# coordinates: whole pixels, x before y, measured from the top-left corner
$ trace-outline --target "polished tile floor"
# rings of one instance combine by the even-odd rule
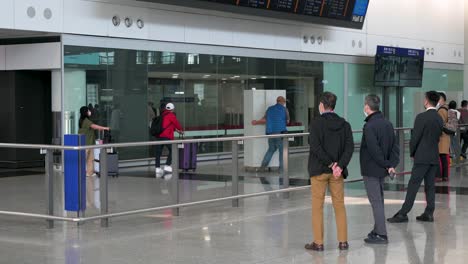
[[[348,217],[350,250],[346,252],[338,252],[332,207],[328,198],[325,206],[326,240],[326,251],[321,253],[310,252],[303,249],[304,244],[311,241],[311,220],[310,194],[307,190],[292,193],[287,200],[280,194],[247,199],[241,202],[240,208],[233,208],[229,201],[181,209],[180,216],[175,217],[170,210],[112,219],[109,228],[101,228],[98,222],[90,222],[78,227],[74,224],[57,222],[53,230],[46,229],[44,221],[0,216],[0,263],[231,263],[428,263],[465,263],[468,258],[468,244],[464,242],[468,234],[468,192],[467,169],[461,168],[458,172],[454,169],[450,182],[438,184],[435,223],[418,223],[414,219],[424,208],[424,193],[419,193],[408,224],[388,224],[390,244],[386,246],[367,246],[362,240],[373,225],[372,214],[361,182],[346,184],[346,200]],[[112,212],[171,204],[172,200],[171,187],[173,180],[153,177],[153,168],[134,168],[122,170],[120,177],[109,180],[109,207]],[[41,213],[45,211],[43,176],[32,170],[30,174],[23,172],[13,176],[0,179],[0,210],[12,210]],[[231,192],[231,182],[229,178],[218,175],[217,171],[227,170],[223,164],[209,164],[200,166],[198,178],[189,174],[179,182],[180,198],[182,202],[229,196]],[[242,192],[250,193],[279,188],[279,177],[274,173],[247,175],[240,183]],[[400,208],[405,195],[405,179],[386,183],[386,214],[390,217]],[[96,179],[88,178],[88,215],[98,214],[99,185]],[[63,215],[63,207],[61,200],[62,188],[55,189],[56,201],[56,214]],[[58,171],[55,177],[57,186],[61,186],[63,177]]]

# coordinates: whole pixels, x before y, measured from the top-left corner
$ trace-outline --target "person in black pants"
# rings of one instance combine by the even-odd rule
[[[461,130],[460,143],[464,142],[463,143],[461,151],[461,156],[466,159],[466,153],[468,146],[468,134],[467,127],[465,126],[461,126],[460,128]],[[461,103],[461,108],[457,110],[461,113],[459,121],[460,125],[468,125],[468,101],[464,99]]]
[[[414,125],[414,127],[410,142],[410,156],[415,159],[410,180],[408,184],[408,188],[404,204],[400,210],[392,218],[386,219],[392,223],[400,223],[409,221],[407,215],[413,207],[416,196],[423,180],[425,189],[427,206],[424,213],[415,219],[419,221],[430,222],[434,221],[433,215],[435,208],[435,178],[439,170],[439,154],[438,144],[443,128],[443,122],[441,116],[438,114],[436,106],[440,96],[436,91],[431,91],[426,93],[424,104],[426,111],[417,115]]]
[[[364,112],[367,117],[362,136],[360,152],[360,167],[369,201],[372,207],[375,224],[373,229],[364,240],[366,243],[375,244],[387,244],[388,242],[385,220],[383,189],[385,177],[391,173],[395,173],[395,168],[399,162],[399,148],[393,126],[384,116],[380,110],[380,98],[376,95],[368,95],[365,99]]]

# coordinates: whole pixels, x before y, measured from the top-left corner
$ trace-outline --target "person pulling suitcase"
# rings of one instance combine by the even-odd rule
[[[178,132],[179,134],[183,135],[183,130],[181,126],[174,113],[175,107],[173,103],[167,103],[162,112],[161,115],[155,118],[152,123],[151,131],[153,135],[156,139],[156,141],[167,141],[174,140],[174,132]],[[155,150],[155,171],[156,177],[162,177],[166,173],[172,173],[172,148],[170,142],[166,144],[160,145],[156,145]],[[166,160],[166,164],[162,169],[161,166],[160,161],[163,150],[164,147],[168,149],[168,156]]]

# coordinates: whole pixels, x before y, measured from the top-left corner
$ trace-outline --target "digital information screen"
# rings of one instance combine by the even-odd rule
[[[313,23],[352,28],[362,29],[370,0],[141,0],[139,1],[156,2],[169,4],[224,11],[263,16],[274,18],[296,20]]]
[[[424,50],[399,48],[392,47],[378,46],[377,49],[377,53],[375,61],[375,65],[374,82],[376,86],[415,87],[421,87],[422,83],[424,64]]]

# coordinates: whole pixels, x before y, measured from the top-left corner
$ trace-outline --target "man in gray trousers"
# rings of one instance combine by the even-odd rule
[[[384,186],[384,179],[387,175],[395,173],[395,168],[399,162],[399,149],[393,126],[384,116],[380,111],[380,98],[376,95],[369,95],[365,97],[364,112],[366,116],[360,151],[360,157],[361,173],[364,179],[364,182],[368,197],[372,207],[375,223],[373,230],[368,235],[364,242],[372,244],[388,244],[385,218],[383,190]]]

